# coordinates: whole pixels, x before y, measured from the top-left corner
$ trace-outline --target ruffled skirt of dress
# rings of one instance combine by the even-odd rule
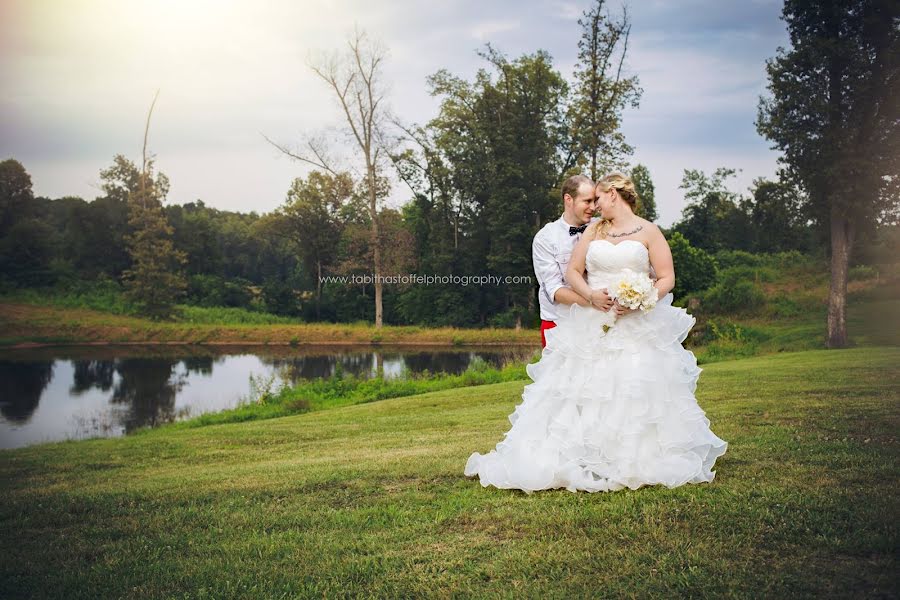
[[[646,313],[636,312],[619,318],[604,334],[603,325],[610,322],[611,314],[574,305],[556,327],[546,331],[547,345],[539,362],[526,367],[532,383],[524,387],[523,400],[509,417],[512,428],[488,455],[473,453],[465,465],[465,476],[477,476],[483,486],[532,491],[557,488],[595,492],[660,484],[672,488],[688,483],[712,482],[714,463],[726,450],[728,444],[710,431],[710,422],[694,397],[700,371],[693,354],[681,345],[696,320],[683,309],[671,306],[671,293]]]

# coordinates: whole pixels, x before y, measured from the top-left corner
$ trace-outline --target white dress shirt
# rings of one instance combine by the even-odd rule
[[[539,292],[540,315],[542,320],[556,321],[560,314],[561,306],[553,300],[556,291],[563,287],[571,287],[566,283],[565,275],[572,252],[576,244],[581,238],[582,234],[569,235],[570,224],[562,217],[554,221],[546,224],[535,236],[533,242],[533,266],[540,287]]]

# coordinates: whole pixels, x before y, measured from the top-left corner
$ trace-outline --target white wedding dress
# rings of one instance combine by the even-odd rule
[[[651,311],[630,313],[618,318],[605,334],[603,326],[615,318],[613,314],[574,304],[546,335],[547,344],[538,363],[527,365],[527,373],[534,382],[524,387],[523,400],[509,417],[512,426],[494,450],[485,455],[474,452],[465,464],[465,476],[479,478],[482,486],[532,491],[557,488],[595,492],[660,484],[672,488],[688,483],[712,482],[714,462],[726,451],[727,443],[712,433],[704,411],[698,406],[694,394],[700,371],[693,354],[680,345],[696,321],[683,309],[672,306],[672,294],[665,295]],[[631,239],[615,244],[602,239],[590,243],[586,258],[589,285],[595,289],[610,286],[623,269],[649,273],[649,255],[643,243]]]

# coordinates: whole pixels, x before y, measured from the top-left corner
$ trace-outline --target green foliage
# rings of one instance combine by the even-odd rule
[[[682,213],[682,219],[673,226],[673,230],[685,236],[693,246],[712,252],[728,248],[747,250],[752,249],[752,242],[750,218],[742,208],[739,195],[729,190],[726,185],[727,180],[736,174],[735,169],[719,168],[710,177],[698,170],[685,170],[680,188],[685,190],[685,197],[688,202]]]
[[[769,334],[759,328],[738,323],[729,320],[721,321],[710,319],[704,325],[699,342],[703,344],[702,355],[697,359],[701,362],[706,363],[752,357],[759,353],[759,346],[770,338]]]
[[[284,205],[270,218],[270,232],[287,237],[300,257],[306,270],[315,280],[315,319],[321,319],[322,282],[321,277],[330,274],[332,267],[340,258],[338,247],[346,223],[343,212],[354,206],[360,210],[359,196],[355,194],[355,183],[347,172],[334,175],[313,170],[306,180],[297,177],[293,182]]]
[[[759,344],[768,340],[771,336],[762,329],[745,323],[741,323],[730,320],[722,320],[710,319],[706,321],[702,341],[707,342],[724,341],[729,342]]]
[[[757,284],[773,282],[781,278],[777,268],[769,265],[750,266],[744,265],[739,265],[726,268],[720,268],[717,275],[717,281],[724,282],[737,282],[743,280],[749,281]]]
[[[78,309],[90,309],[116,315],[132,315],[137,314],[137,308],[126,300],[121,285],[114,280],[107,278],[101,278],[94,281],[75,281],[60,287],[18,290],[5,296],[6,301],[32,304],[42,306],[51,306]]]
[[[36,219],[29,218],[15,222],[9,228],[4,237],[0,240],[0,277],[17,286],[38,286],[50,284],[55,279],[51,264],[55,253],[53,243],[54,232],[48,225]]]
[[[188,281],[187,296],[190,302],[199,306],[212,307],[242,307],[246,308],[251,305],[252,295],[249,289],[250,282],[240,279],[229,281],[215,275],[197,274],[190,277]]]
[[[33,215],[34,201],[31,178],[21,163],[13,159],[8,159],[0,162],[0,236],[6,235],[10,228],[16,223]]]
[[[755,180],[748,212],[752,224],[753,240],[753,250],[769,253],[799,249],[807,251],[813,247],[813,233],[807,222],[808,218],[804,206],[806,200],[802,191],[796,185],[784,179],[779,181]]]
[[[33,195],[31,178],[20,163],[12,158],[0,162],[0,284],[17,286],[39,286],[51,283],[55,278],[51,264],[56,253],[54,231],[41,217]]]
[[[525,326],[534,327],[537,323],[533,311],[520,307],[513,307],[509,309],[491,316],[488,321],[489,327],[504,328],[508,328]]]
[[[128,209],[127,200],[106,196],[89,203],[79,198],[67,198],[49,203],[48,212],[53,220],[58,221],[57,230],[61,238],[60,247],[64,249],[64,256],[70,261],[79,277],[83,279],[89,279],[109,277],[119,279],[131,262],[127,251],[125,237],[128,232]],[[53,214],[61,213],[53,219]]]
[[[227,307],[202,307],[186,305],[179,305],[177,322],[197,324],[234,325],[261,325],[292,324],[301,323],[299,319],[241,308]]]
[[[165,210],[166,217],[174,232],[173,237],[175,245],[185,256],[185,272],[189,275],[213,274],[222,272],[223,259],[216,219],[216,211],[208,210],[201,200],[183,205],[167,206]]]
[[[668,242],[673,258],[676,283],[672,294],[676,299],[681,298],[690,293],[694,293],[704,290],[713,284],[716,278],[717,267],[716,260],[707,252],[699,248],[695,248],[682,234],[676,232],[669,235]]]
[[[650,175],[649,170],[646,166],[639,164],[631,170],[631,178],[639,198],[637,214],[642,217],[652,222],[656,220],[658,216],[655,199],[655,188]]]
[[[294,316],[300,313],[296,295],[292,287],[280,279],[268,279],[262,289],[262,294],[266,310],[271,313],[284,316]]]
[[[806,254],[803,254],[796,250],[774,253],[754,253],[738,250],[724,250],[718,252],[714,255],[718,265],[722,269],[729,269],[733,267],[766,268],[779,272],[788,270],[811,271],[820,271],[826,267],[820,258]]]
[[[777,319],[794,319],[804,314],[805,309],[800,299],[787,294],[780,294],[768,299],[767,307],[771,316]]]
[[[734,267],[723,271],[719,275],[716,284],[700,294],[702,309],[706,312],[718,314],[731,314],[740,313],[747,314],[758,313],[765,309],[766,297],[759,284],[753,279],[747,279],[748,275],[756,273],[745,268]]]
[[[866,265],[857,265],[850,268],[848,276],[850,281],[862,281],[870,279],[877,279],[879,276],[879,271],[876,266]]]

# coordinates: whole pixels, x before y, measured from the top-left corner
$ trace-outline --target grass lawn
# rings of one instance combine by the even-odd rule
[[[0,551],[0,597],[271,597],[367,595],[393,597],[462,595],[555,598],[594,596],[803,597],[896,597],[900,591],[898,549],[898,459],[900,348],[869,348],[836,351],[808,351],[709,364],[701,376],[697,397],[712,422],[712,430],[730,444],[713,484],[592,494],[554,490],[532,494],[487,488],[461,474],[469,453],[489,450],[509,427],[507,416],[519,401],[524,381],[443,391],[268,420],[193,428],[162,428],[124,438],[61,443],[0,452]]]

